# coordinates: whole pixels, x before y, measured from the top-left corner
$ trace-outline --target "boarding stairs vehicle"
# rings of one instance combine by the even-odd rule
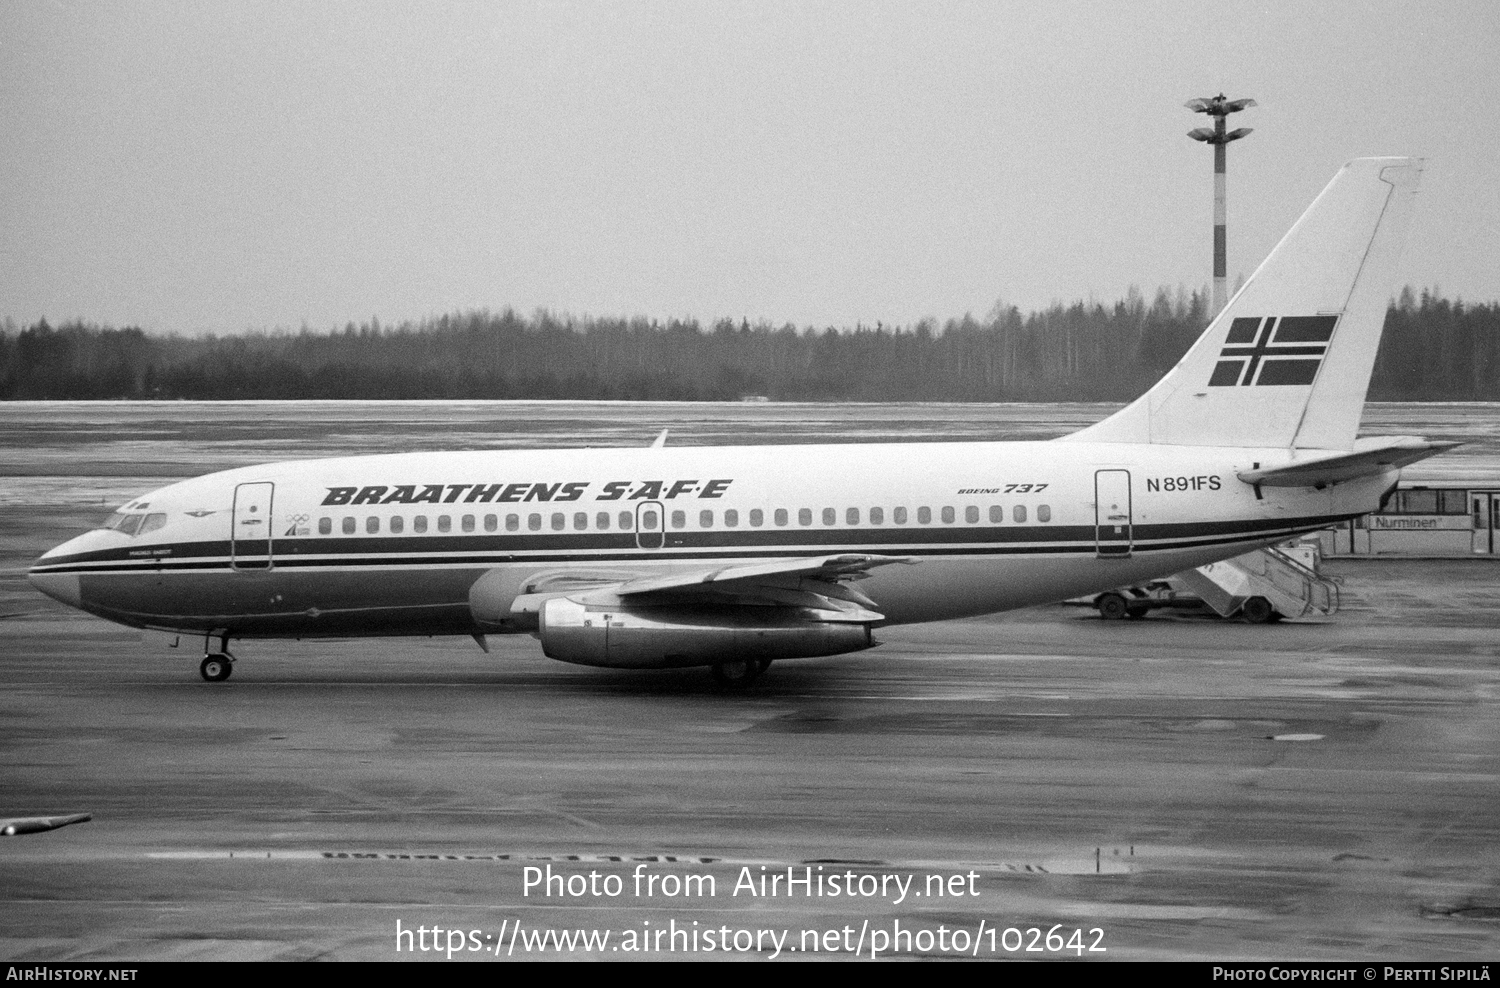
[[[1263,623],[1311,615],[1328,616],[1336,613],[1340,604],[1338,582],[1317,572],[1318,545],[1309,543],[1295,542],[1251,552],[1143,585],[1118,588],[1095,597],[1091,602],[1106,619],[1139,618],[1155,608],[1195,609],[1206,607],[1225,618],[1240,617],[1250,623]]]
[[[1257,624],[1310,615],[1330,616],[1339,609],[1340,599],[1337,582],[1317,572],[1310,549],[1306,561],[1297,559],[1301,546],[1277,546],[1266,548],[1176,574],[1167,580],[1174,590],[1193,594],[1222,617],[1241,617],[1248,622]]]

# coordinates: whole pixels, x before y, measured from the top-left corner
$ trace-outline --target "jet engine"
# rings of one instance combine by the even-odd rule
[[[539,636],[545,654],[553,659],[583,665],[623,668],[670,668],[720,664],[739,660],[765,662],[777,659],[823,656],[863,650],[875,646],[868,623],[820,620],[811,608],[732,605],[594,605],[563,597],[545,600],[539,612]]]

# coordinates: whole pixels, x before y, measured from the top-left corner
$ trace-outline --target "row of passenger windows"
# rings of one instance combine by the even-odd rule
[[[616,526],[620,531],[633,531],[636,519],[634,511],[588,513],[582,512],[532,513],[524,516],[524,530],[535,532],[548,528],[552,531],[585,530],[607,531]],[[914,513],[916,523],[925,525],[934,523],[934,509],[924,506],[909,512],[905,506],[889,509],[873,507],[863,514],[860,508],[843,509],[843,524],[858,527],[866,517],[870,525],[894,525],[908,525]],[[702,529],[741,527],[741,511],[728,508],[718,515],[709,508],[697,512],[697,526]],[[457,517],[460,532],[498,532],[501,528],[501,516],[492,513],[481,516],[467,514]],[[979,506],[970,505],[963,508],[963,523],[978,525],[985,516],[990,524],[1002,524],[1007,517],[1003,505],[991,505],[983,515]],[[767,512],[758,508],[744,512],[744,521],[753,529],[766,526]],[[671,529],[688,528],[689,511],[675,509],[666,514]],[[654,508],[641,511],[642,529],[657,532],[662,524]],[[819,517],[824,528],[838,526],[841,512],[832,507],[821,509]],[[941,524],[955,524],[958,520],[958,508],[944,505],[935,511]],[[791,525],[791,510],[780,508],[769,512],[772,525],[779,527]],[[401,515],[392,515],[384,521],[391,534],[404,534],[407,519]],[[523,526],[523,515],[507,514],[503,519],[504,532],[519,532]],[[365,516],[363,527],[367,534],[380,534],[383,522],[379,515]],[[434,522],[437,533],[454,531],[454,516],[436,515]],[[796,524],[805,527],[814,525],[814,509],[802,508],[796,511]],[[429,518],[418,514],[411,519],[411,532],[419,534],[429,532]],[[340,522],[342,534],[357,534],[360,520],[346,515]],[[1017,524],[1028,521],[1028,506],[1012,505],[1009,517]],[[1036,505],[1035,515],[1037,522],[1051,522],[1050,505]],[[325,536],[333,532],[334,518],[320,517],[317,531]]]

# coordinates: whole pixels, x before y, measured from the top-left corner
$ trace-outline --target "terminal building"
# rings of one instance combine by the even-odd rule
[[[1380,510],[1319,533],[1320,547],[1324,556],[1481,556],[1500,557],[1500,475],[1455,480],[1408,471],[1399,487]]]

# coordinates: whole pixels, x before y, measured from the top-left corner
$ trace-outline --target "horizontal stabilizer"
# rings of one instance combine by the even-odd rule
[[[1352,452],[1296,451],[1297,459],[1288,464],[1238,472],[1237,477],[1247,484],[1277,487],[1321,487],[1362,477],[1377,475],[1390,469],[1402,467],[1461,445],[1456,442],[1432,442],[1414,437],[1373,437],[1356,441]]]
[[[75,824],[86,822],[92,819],[91,814],[73,814],[64,816],[12,818],[0,820],[0,835],[9,836],[49,831]]]

